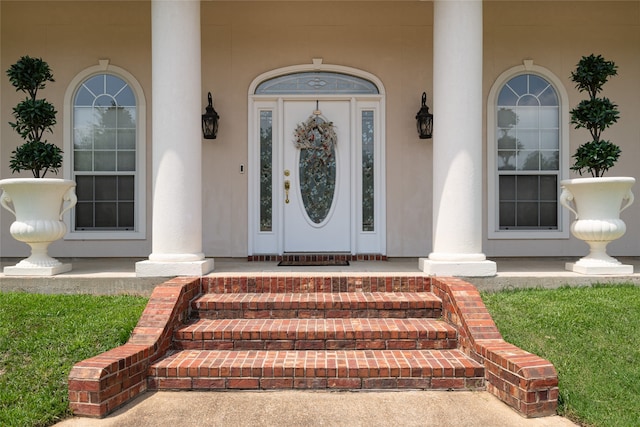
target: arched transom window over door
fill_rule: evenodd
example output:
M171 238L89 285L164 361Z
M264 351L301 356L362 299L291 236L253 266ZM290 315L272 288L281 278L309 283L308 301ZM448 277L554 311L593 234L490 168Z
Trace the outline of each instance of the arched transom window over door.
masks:
M274 72L256 79L250 90L250 151L252 160L249 171L256 171L250 178L249 228L250 232L249 254L281 254L287 252L320 252L385 253L384 186L382 174L384 170L383 121L384 106L381 85L372 75L363 76L338 70L289 70L283 73Z

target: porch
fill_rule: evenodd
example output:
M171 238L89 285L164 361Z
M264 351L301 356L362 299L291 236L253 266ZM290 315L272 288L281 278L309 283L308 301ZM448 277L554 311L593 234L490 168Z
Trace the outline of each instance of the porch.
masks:
M143 259L133 258L57 258L61 261L72 263L73 271L51 277L29 277L7 276L1 272L2 268L16 264L20 260L15 258L0 258L0 292L19 291L46 293L83 293L106 294L131 293L145 295L150 295L154 287L167 279L162 277L136 277L135 264ZM481 291L498 291L504 289L534 287L553 288L565 285L580 286L595 283L613 283L628 282L640 284L640 257L616 257L620 262L634 266L634 275L584 275L565 270L565 263L576 261L576 257L513 257L511 258L491 258L497 265L497 275L490 277L466 277L465 280L473 284ZM319 266L315 267L279 266L277 261L261 262L237 258L215 258L215 270L207 276L235 275L245 273L252 276L259 275L294 275L299 274L324 276L347 274L351 276L364 275L395 275L420 274L417 258L390 258L385 261L352 261L349 266Z

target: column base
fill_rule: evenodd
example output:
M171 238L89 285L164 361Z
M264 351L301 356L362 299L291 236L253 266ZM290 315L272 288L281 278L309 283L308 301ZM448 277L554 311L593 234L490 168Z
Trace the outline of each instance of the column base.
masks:
M200 277L209 273L214 270L214 258L208 258L197 261L171 262L148 261L150 260L141 261L136 263L136 277L162 277L185 276L193 276Z
M64 264L61 263L53 266L27 266L23 267L18 265L4 267L3 272L6 276L51 276L67 272L72 270L72 264L68 263Z
M428 258L419 258L419 269L422 271L431 275L442 276L473 277L490 277L497 275L497 267L495 262L487 260L479 261L435 261Z
M634 270L633 265L617 264L586 265L579 262L573 263L565 263L565 270L587 275L626 275L633 274Z

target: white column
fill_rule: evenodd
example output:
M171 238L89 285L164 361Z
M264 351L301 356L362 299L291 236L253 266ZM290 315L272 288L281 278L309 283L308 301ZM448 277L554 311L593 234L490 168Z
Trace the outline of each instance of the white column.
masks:
M201 125L201 55L200 0L152 0L152 132L153 196L152 249L149 260L136 263L137 276L200 276L213 270L213 259L205 259L202 250L202 199L201 146L202 142Z
M496 274L495 262L488 261L482 251L482 161L483 157L482 96L483 16L481 0L436 0L434 4L434 59L433 105L434 121L433 152L433 251L427 259L423 258L419 260L421 270L430 274L454 276L491 276Z

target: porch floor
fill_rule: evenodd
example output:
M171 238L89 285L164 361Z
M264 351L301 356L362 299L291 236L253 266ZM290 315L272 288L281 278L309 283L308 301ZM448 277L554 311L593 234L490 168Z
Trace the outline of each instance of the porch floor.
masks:
M0 291L22 291L48 293L94 293L98 294L131 293L149 295L157 284L164 282L167 278L144 278L136 277L135 264L144 258L60 258L61 262L72 264L72 271L50 277L20 276L7 276L0 271ZM630 282L640 285L640 257L617 257L620 262L634 266L634 273L630 275L584 275L565 270L565 263L577 261L577 257L507 257L490 259L497 263L497 275L492 277L468 277L463 279L473 284L480 290L495 291L510 288L536 287L553 288L565 285L579 286L595 283L611 283ZM380 274L403 275L420 274L417 258L390 258L385 261L352 261L349 266L326 266L318 267L278 266L278 262L274 261L265 262L249 261L243 258L215 258L215 270L208 275L222 275L244 273L251 275L263 275L276 276L280 274L296 274L328 276L346 273L350 275L376 275ZM13 258L0 258L0 268L16 264L20 259Z

